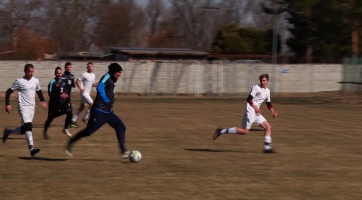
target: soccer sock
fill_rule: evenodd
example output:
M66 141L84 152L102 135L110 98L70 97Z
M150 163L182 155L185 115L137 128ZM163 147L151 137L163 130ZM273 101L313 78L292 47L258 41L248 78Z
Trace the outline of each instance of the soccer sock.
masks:
M88 119L90 111L88 108L84 117L85 120Z
M34 148L33 146L34 146L33 140L32 133L31 131L26 131L26 136L28 144L30 150Z
M16 127L16 128L11 130L10 134L21 134L21 127Z
M71 123L72 121L72 115L73 115L71 111L69 111L66 113L65 126L64 124L64 129L67 129Z
M267 150L271 149L271 136L265 136L265 142L264 149Z
M82 111L77 110L75 115L74 116L72 120L74 122L76 122L78 117L81 112Z
M231 128L229 128L221 130L220 133L223 134L236 134L237 132L237 128L235 127Z

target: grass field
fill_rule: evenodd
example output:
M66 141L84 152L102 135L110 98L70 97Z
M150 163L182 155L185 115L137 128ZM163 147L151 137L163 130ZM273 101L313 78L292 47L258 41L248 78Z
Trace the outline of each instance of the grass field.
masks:
M34 158L30 157L25 136L11 136L5 144L0 144L0 199L146 199L186 200L191 199L211 200L230 199L280 200L289 199L362 199L362 172L361 107L357 104L292 102L284 103L275 101L274 106L279 115L275 120L263 104L264 115L273 127L272 147L280 153L275 155L266 155L262 153L264 132L256 125L248 136L232 135L223 135L213 142L211 138L216 126L231 127L240 125L244 113L245 98L215 98L217 99L127 97L119 96L114 107L115 113L122 118L127 127L126 144L129 150L137 149L143 154L142 162L135 164L121 159L113 129L106 125L90 137L82 139L73 149L73 158L68 158L63 149L67 139L61 131L64 117L55 120L49 130L50 140L44 140L41 132L47 111L37 104L33 130L35 145L41 148L41 152ZM17 113L16 102L12 101L13 111L10 115L4 112L0 117L1 128L7 126L14 127L19 125L20 120ZM82 123L80 128L71 130L73 134L85 126ZM78 102L74 101L72 106L77 107Z

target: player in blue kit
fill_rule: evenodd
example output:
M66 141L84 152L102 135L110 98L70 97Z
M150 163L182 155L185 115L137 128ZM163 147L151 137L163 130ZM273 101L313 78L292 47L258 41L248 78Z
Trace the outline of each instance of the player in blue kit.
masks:
M97 87L97 95L90 112L90 116L88 122L87 127L81 131L77 133L74 137L70 139L66 146L66 153L70 156L72 156L72 147L75 142L84 137L90 136L105 124L108 123L111 127L115 129L121 152L123 158L128 158L129 153L126 149L125 144L125 136L126 128L124 124L120 118L114 113L112 109L114 102L115 84L122 73L122 67L116 63L111 63L108 68L109 70L100 80Z

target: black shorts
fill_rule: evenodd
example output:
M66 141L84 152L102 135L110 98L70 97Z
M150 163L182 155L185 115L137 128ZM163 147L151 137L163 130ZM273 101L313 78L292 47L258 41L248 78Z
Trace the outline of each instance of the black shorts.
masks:
M48 117L52 117L55 118L62 115L67 113L68 112L72 112L72 104L69 102L63 102L62 104L58 105L49 105L48 112Z

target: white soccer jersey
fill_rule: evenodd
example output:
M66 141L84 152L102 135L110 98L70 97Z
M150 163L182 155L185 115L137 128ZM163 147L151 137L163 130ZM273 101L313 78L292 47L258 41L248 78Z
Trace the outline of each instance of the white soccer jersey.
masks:
M264 101L269 102L270 102L270 90L267 88L263 88L259 86L261 85L254 85L251 90L250 94L253 98L252 100L254 105L255 105L259 108ZM254 112L255 114L255 110L247 101L247 109L245 109L249 112Z
M95 74L91 72L92 73L85 72L81 74L78 79L79 80L81 81L81 86L89 95L91 92L91 91L93 83L95 83Z
M39 84L39 80L37 78L33 77L29 80L27 80L24 76L23 78L17 79L10 88L14 91L17 90L18 92L19 99L18 102L20 108L24 108L28 107L33 108L35 107L35 97L36 91L42 90Z

